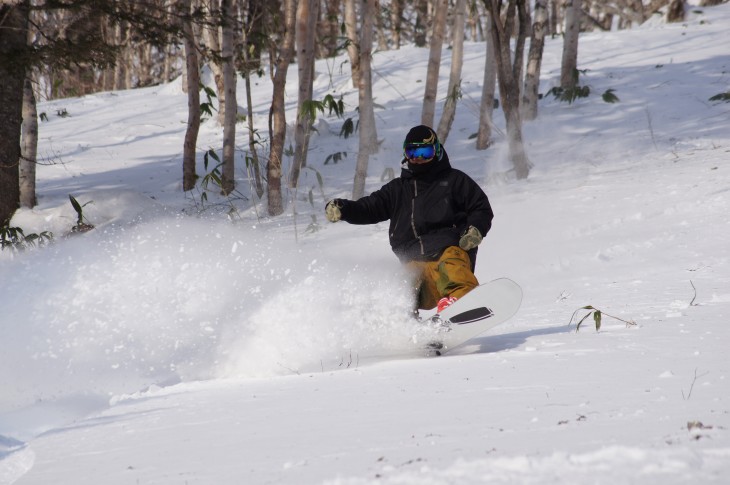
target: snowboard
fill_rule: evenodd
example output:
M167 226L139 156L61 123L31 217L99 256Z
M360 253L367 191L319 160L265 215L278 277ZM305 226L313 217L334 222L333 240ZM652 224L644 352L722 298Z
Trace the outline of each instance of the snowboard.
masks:
M436 331L434 338L426 347L426 355L440 355L466 342L472 338L508 320L516 313L520 306L522 298L522 290L518 284L507 278L501 278L478 286L452 304L441 312L425 320L424 323L433 326Z

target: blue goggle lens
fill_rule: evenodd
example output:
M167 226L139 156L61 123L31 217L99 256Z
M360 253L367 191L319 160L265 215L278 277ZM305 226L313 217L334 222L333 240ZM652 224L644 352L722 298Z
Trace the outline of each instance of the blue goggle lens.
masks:
M425 159L429 159L434 157L436 149L434 145L407 145L404 150L406 158L411 159L421 158Z

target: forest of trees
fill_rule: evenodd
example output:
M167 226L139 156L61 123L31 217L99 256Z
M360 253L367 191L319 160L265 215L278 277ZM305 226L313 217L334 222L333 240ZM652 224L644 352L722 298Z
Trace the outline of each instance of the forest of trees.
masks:
M462 43L466 40L485 43L485 62L479 129L475 149L487 149L491 142L492 115L496 94L505 117L510 158L516 178L528 177L531 165L522 140L522 121L537 118L537 91L544 38L559 35L565 40L560 90L568 93L575 88L579 32L630 28L642 23L661 10L670 22L684 19L685 0L124 0L0 0L0 225L7 224L18 206L31 207L36 203L35 176L38 123L35 102L111 90L129 89L165 83L183 74L188 98L188 124L183 144L182 187L186 192L196 186L197 135L201 123L200 70L206 64L214 74L217 117L223 134L221 190L224 195L235 191L234 156L238 104L248 112L245 130L258 197L266 197L270 216L283 213L282 184L295 187L300 169L306 166L307 147L313 119L312 86L315 60L347 52L353 88L358 90L359 146L352 196L356 198L363 194L369 156L377 149L377 130L373 110L371 64L373 50L398 49L407 43L430 50L423 102L422 122L436 127L440 138L447 139L460 95ZM249 89L252 76L269 76L272 82L268 128L264 142L255 138ZM452 47L448 90L440 121L435 119L439 73L443 46ZM298 68L298 111L295 119L286 119L283 94L290 64ZM295 147L292 173L286 176L281 168L285 142ZM244 82L247 99L236 100L238 82ZM294 140L285 140L287 123L294 127ZM728 0L702 0L707 6Z

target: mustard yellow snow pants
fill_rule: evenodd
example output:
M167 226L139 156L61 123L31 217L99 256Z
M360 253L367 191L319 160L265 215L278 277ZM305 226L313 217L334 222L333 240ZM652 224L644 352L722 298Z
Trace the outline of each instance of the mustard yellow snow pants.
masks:
M411 261L405 266L414 273L418 309L431 309L436 307L439 299L448 295L459 299L479 284L471 269L471 262L468 253L456 246L449 246L442 254L437 261Z

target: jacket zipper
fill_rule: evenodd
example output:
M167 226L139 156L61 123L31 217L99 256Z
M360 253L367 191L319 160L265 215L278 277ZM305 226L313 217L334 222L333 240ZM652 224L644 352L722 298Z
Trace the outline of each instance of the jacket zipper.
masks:
M420 252L423 256L425 252L422 240L416 229L415 220L415 201L418 194L417 188L417 184L416 180L413 180L414 190L414 195L412 199L411 218L411 225L414 235L418 241L420 246Z

